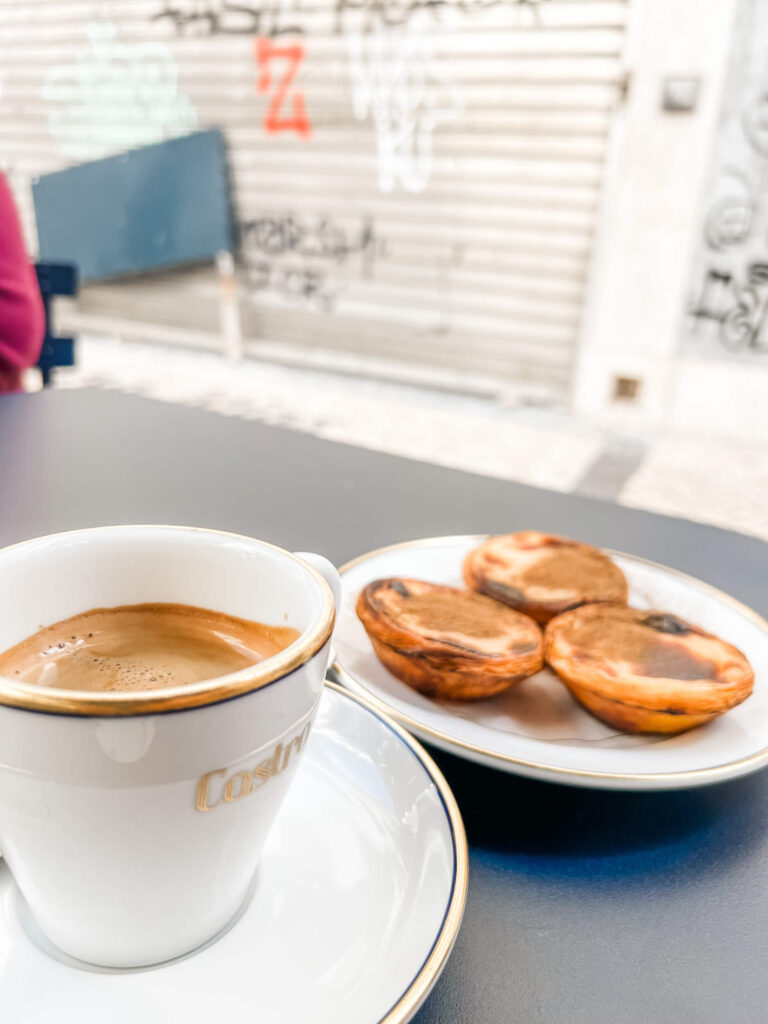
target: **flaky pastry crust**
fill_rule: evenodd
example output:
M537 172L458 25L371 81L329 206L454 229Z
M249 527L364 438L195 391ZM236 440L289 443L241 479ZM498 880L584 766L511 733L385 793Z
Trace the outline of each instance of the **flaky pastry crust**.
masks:
M541 624L566 611L587 603L607 601L626 603L628 595L627 583L623 573L604 553L590 545L537 531L528 530L490 538L466 556L463 566L463 574L467 586L530 616Z
M587 605L560 615L546 626L544 644L545 659L577 699L597 717L624 731L678 733L712 720L745 700L751 694L755 675L746 657L734 646L666 611L643 611L616 604Z
M428 696L464 700L482 699L500 693L541 669L543 664L541 630L532 619L482 595L454 588L412 579L390 578L371 582L359 594L356 610L380 661L399 679Z

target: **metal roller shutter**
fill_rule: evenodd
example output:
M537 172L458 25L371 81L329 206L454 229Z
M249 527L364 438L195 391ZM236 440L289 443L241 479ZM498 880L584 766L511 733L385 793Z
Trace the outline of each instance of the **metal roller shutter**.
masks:
M351 353L565 392L569 385L611 118L620 96L627 4L618 0L269 0L260 6L250 0L0 0L0 162L17 193L31 238L34 234L29 182L37 174L206 126L220 126L226 134L242 248L239 272L244 334L273 348ZM218 283L212 267L86 287L79 303L79 323L203 342L214 339L218 321Z

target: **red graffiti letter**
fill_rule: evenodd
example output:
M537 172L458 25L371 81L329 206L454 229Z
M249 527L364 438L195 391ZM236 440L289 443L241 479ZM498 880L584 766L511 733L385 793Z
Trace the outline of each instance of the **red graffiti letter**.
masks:
M257 82L257 91L262 94L268 92L272 84L269 64L274 59L284 59L287 63L283 78L276 82L275 89L266 111L264 121L264 129L269 135L285 131L294 131L306 139L311 136L312 129L306 110L303 92L295 89L290 98L293 113L287 116L281 116L282 105L288 100L287 93L296 76L300 64L304 56L304 47L299 42L291 45L276 46L270 38L255 38L254 43L255 54L259 70Z

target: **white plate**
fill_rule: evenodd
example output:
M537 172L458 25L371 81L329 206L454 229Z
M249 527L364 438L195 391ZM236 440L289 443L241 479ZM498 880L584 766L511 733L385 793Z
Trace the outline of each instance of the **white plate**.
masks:
M40 935L6 867L0 862L0 1019L29 1024L159 1024L165 1022L246 1024L391 1024L409 1020L432 987L451 950L463 912L467 880L467 850L461 818L452 795L440 773L419 745L363 702L329 684L302 763L265 848L251 898L234 924L200 951L159 967L131 971L90 968L61 954Z
M632 606L669 610L736 645L749 657L756 674L755 692L745 703L710 724L675 737L623 734L605 725L582 709L548 668L504 694L481 702L456 702L428 699L395 678L377 659L354 609L361 588L378 577L403 576L462 587L461 564L466 553L485 539L482 535L419 540L364 554L342 568L343 598L334 639L336 677L351 689L364 694L420 737L453 753L504 770L547 780L599 788L638 789L680 788L714 782L754 771L768 762L768 624L753 611L709 585L671 569L630 555L608 552L628 578Z

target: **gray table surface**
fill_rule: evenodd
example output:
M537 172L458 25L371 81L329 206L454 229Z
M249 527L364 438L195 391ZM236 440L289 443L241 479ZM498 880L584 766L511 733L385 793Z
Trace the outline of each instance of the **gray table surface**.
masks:
M416 1018L419 1024L677 1024L763 1024L768 1011L768 772L698 790L655 794L588 791L515 778L432 751L452 785L464 815L470 843L470 886L466 914L455 950L438 984ZM338 563L376 546L423 536L539 528L659 560L719 586L766 615L768 608L768 544L722 530L384 455L268 426L104 391L64 391L0 397L0 545L64 529L115 523L144 522L191 524L251 533L290 549L315 549Z

